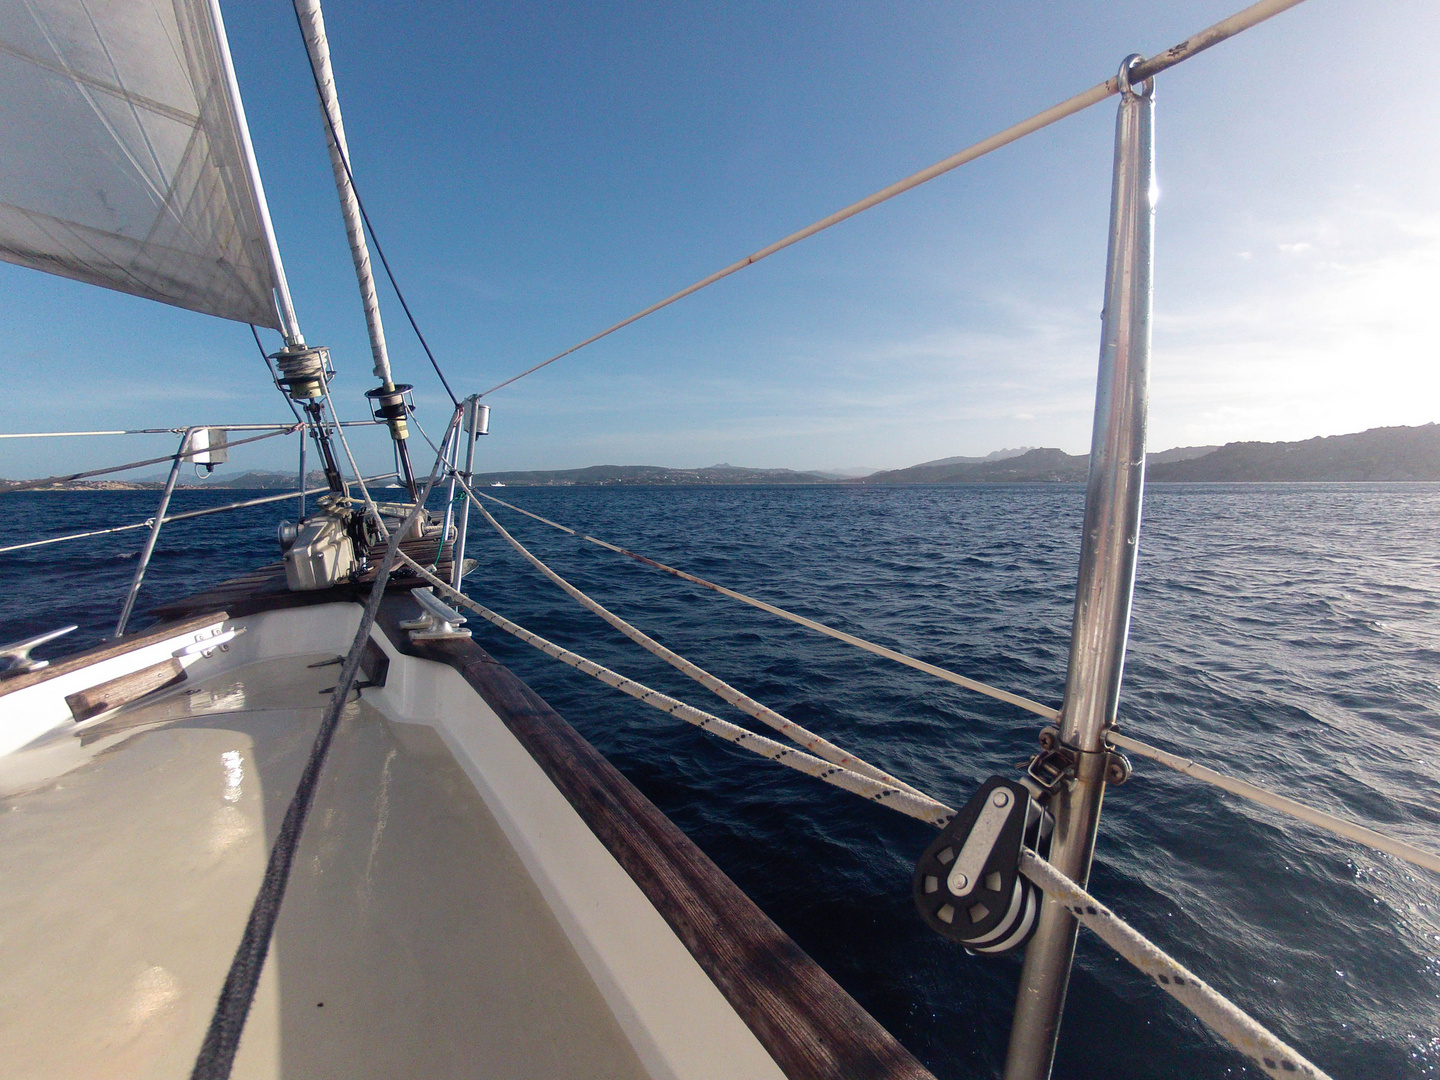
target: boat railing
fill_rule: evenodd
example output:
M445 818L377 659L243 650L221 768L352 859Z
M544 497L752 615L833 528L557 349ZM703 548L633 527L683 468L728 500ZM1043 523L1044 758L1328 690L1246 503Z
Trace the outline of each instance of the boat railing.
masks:
M173 454L72 473L4 485L0 494L60 487L80 481L170 462L171 467L162 488L156 513L146 520L0 546L0 555L62 543L148 529L113 635L116 639L125 633L163 525L298 498L302 517L306 496L325 494L329 488L305 489L305 446L309 423L298 419L295 423L269 424L211 424L169 428L83 431L2 433L0 439L65 438L106 436L179 434L179 444ZM172 514L168 512L182 465L188 462L210 470L228 460L228 451L238 446L296 433L301 434L297 490ZM398 474L393 472L360 479L361 484L389 479ZM331 427L373 426L373 421L344 421ZM229 440L228 434L234 432L262 432L239 440Z
M553 643L485 607L402 552L399 560L450 602L471 611L542 652L642 702L730 744L937 827L943 827L955 816L955 810L771 710L659 643L570 584L511 536L478 501L484 499L510 508L575 537L615 551L836 638L1052 720L1062 719L1062 711L899 653L649 559L479 491L452 471L452 478L502 538L568 594L642 646L738 708L774 728L802 749L769 739L649 687ZM1207 1026L1276 1077L1327 1075L1129 924L1033 849L1021 848L1019 868L1043 893L1188 1009ZM1105 749L1124 748L1298 820L1440 874L1440 855L1296 800L1226 775L1118 733L1112 725L1104 731ZM1041 732L1042 746L1054 746L1060 730L1052 726ZM1120 776L1106 775L1107 783L1123 782L1129 775L1128 762Z

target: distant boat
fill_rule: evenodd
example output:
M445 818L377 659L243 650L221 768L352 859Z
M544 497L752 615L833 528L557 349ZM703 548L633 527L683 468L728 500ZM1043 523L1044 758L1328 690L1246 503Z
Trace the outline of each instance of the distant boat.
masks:
M498 482L492 482L490 486L493 488L502 488L507 486L505 483L496 481Z

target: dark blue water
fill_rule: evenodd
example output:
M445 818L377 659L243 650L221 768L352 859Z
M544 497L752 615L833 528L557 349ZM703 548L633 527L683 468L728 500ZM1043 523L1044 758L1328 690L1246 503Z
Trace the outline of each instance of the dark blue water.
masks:
M1128 732L1426 846L1440 848L1440 756L1436 749L1440 670L1440 486L1424 485L1153 486L1148 503L1122 715ZM1107 795L1091 888L1114 909L1337 1077L1440 1078L1440 879L1275 815L1143 760L1131 782ZM1063 685L1082 500L1078 487L1036 486L919 488L507 489L505 497L551 518L983 680L1056 703ZM475 636L574 723L853 995L942 1078L994 1077L1003 1061L1019 961L975 958L926 932L909 904L910 867L931 834L926 827L714 741L480 624ZM510 514L505 524L570 580L666 643L774 708L952 803L1033 752L1038 719L842 645ZM1082 934L1056 1076L1077 1078L1260 1075L1101 944ZM0 641L78 621L77 644L93 643L109 629L133 569L137 533L0 557ZM469 542L482 567L468 580L473 595L539 633L662 690L735 720L750 722L568 600L476 522ZM181 595L274 558L274 506L165 528L143 602ZM154 493L5 495L1 542L147 517ZM181 492L177 509L224 501L234 494Z

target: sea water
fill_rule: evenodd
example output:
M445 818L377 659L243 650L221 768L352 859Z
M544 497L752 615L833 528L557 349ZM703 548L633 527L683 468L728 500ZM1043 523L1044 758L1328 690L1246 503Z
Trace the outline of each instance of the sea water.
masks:
M1128 734L1432 849L1440 849L1440 553L1440 485L1152 485L1147 500L1121 719ZM1057 705L1063 690L1084 492L1071 485L857 487L511 488L495 494L567 525L974 678ZM1146 760L1136 760L1133 779L1106 795L1090 888L1111 908L1337 1078L1440 1077L1440 877L1289 820ZM940 1078L995 1077L1002 1066L1020 961L974 957L925 930L909 901L911 867L933 833L926 826L730 747L551 660L474 618L475 638L543 695L717 862L763 909ZM669 646L778 711L955 806L990 774L1010 775L1035 749L1039 718L825 638L502 509L503 522L567 579ZM1260 1075L1099 941L1082 931L1055 1075L1060 1078ZM75 622L74 647L93 644L112 629L144 534L140 531L0 556L0 642ZM469 554L481 562L466 591L533 631L658 689L738 722L756 725L574 604L472 517ZM187 593L277 558L273 524L292 510L272 505L165 527L138 608ZM146 519L155 492L6 494L0 544ZM235 491L179 491L175 511L232 501Z

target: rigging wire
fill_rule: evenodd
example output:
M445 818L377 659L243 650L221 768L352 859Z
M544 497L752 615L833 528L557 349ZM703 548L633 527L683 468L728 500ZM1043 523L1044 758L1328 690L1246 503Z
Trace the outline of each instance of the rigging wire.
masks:
M782 250L989 153L1081 111L1120 92L1118 77L1113 77L880 190L765 247L486 390L477 396L485 397L597 341ZM1263 0L1190 37L1153 58L1138 63L1131 76L1136 84L1189 58L1300 3L1305 0Z
M1167 766L1180 772L1345 838L1440 874L1440 855L1428 851L1250 783L1227 776L1187 759L1111 730L1104 735L1111 744Z
M403 310L427 357L453 405L458 408L460 403L444 374L413 314L393 272L376 233L354 178L345 144L340 141L333 118L324 104L324 95L319 76L313 64L309 64L314 84L321 101L321 109L327 128L336 147L359 212L389 281ZM295 17L303 42L305 38L305 28L299 10L295 8Z
M938 827L946 825L956 810L915 790L872 777L753 732L641 684L544 639L474 601L401 551L398 556L410 569L454 601L479 614L488 621L549 655L632 697L691 724L712 735L774 761Z
M1079 920L1138 969L1147 974L1206 1025L1261 1066L1268 1075L1283 1080L1299 1075L1328 1080L1327 1075L1108 909L1085 890L1031 850L1021 848L1021 873L1065 904ZM386 553L392 550L413 572L459 604L482 615L486 620L555 658L647 704L692 723L708 733L898 811L943 826L955 812L938 801L891 786L787 747L657 692L548 641L488 609L418 563L392 543ZM425 488L428 495L444 460L437 449L435 466ZM412 519L423 503L423 498L412 511ZM460 417L457 409L451 428ZM359 655L352 645L352 660ZM475 497L465 484L467 496Z
M164 462L174 462L177 458L185 460L210 452L207 446L158 457L105 468L3 485L0 492L12 492L68 483L82 479L124 471ZM227 449L283 435L292 434L301 429L303 424L277 425L278 430L239 440L227 442Z
M579 532L483 492L474 492L463 479L458 481L471 498L477 496L499 504L581 539L616 553L625 555L642 563L856 647L989 697L1015 706L1050 720L1058 720L1059 710L1033 700L978 681L821 623L633 552L619 546Z
M1242 780L1238 780L1115 731L1105 733L1110 743L1307 823L1440 874L1439 855ZM467 494L484 498L575 536L746 603L942 679L1019 706L1049 719L1058 719L1059 711L902 654L718 585L579 532L490 495L475 492L460 479ZM486 512L486 516L516 548L533 559Z

